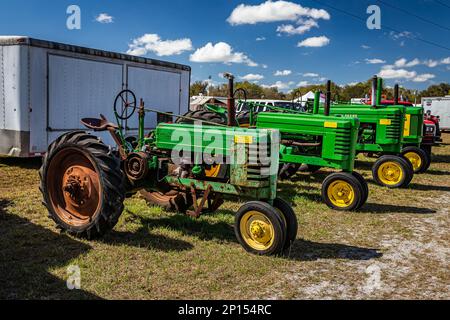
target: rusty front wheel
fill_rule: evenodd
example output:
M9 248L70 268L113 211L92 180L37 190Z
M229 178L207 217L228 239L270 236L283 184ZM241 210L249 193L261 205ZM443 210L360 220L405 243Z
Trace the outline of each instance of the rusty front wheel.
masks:
M101 235L113 228L123 210L124 190L124 179L119 160L114 156L109 147L101 143L99 139L84 132L73 132L64 135L51 144L43 161L43 165L40 171L41 179L41 189L44 199L44 203L48 210L51 217L61 229L78 236L84 236L90 238L96 235Z

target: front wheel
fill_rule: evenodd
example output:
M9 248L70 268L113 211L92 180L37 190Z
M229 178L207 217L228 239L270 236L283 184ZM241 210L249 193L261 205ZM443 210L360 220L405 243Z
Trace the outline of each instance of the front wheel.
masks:
M385 155L379 158L375 163L372 169L373 177L377 184L391 188L403 188L407 187L410 183L414 175L413 167L409 161L402 157L398 156Z
M240 208L235 218L235 233L239 242L248 252L259 255L276 255L282 253L286 239L286 227L278 211L273 207L266 203L258 201L253 201L245 204Z
M412 164L414 172L418 174L423 173L430 167L431 161L431 160L427 153L423 150L417 147L411 146L412 147L407 147L402 150L401 154Z
M353 175L353 174L345 172L335 173L328 176L324 181L322 187L322 197L325 203L332 209L342 211L353 211L358 209L365 203L365 191L364 187L358 178Z
M76 236L89 238L102 235L113 228L116 224L124 208L123 202L125 197L124 178L119 159L114 155L110 148L102 143L98 138L81 131L64 134L50 145L44 158L40 173L41 182L40 187L49 216L53 219L59 228Z
M286 250L290 248L296 239L298 231L298 221L294 211L289 203L284 200L280 198L275 198L273 205L279 212L284 224L286 228L286 239L285 244L283 249Z

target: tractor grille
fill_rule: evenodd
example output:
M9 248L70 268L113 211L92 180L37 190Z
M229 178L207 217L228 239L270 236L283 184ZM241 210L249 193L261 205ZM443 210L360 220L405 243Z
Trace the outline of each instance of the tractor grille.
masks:
M351 129L349 128L340 128L336 130L335 149L335 154L339 155L344 156L350 155L351 151L352 139Z
M401 120L401 116L399 115L388 115L387 118L391 120L391 125L387 126L386 131L386 138L391 139L395 139L399 140L401 136L401 126L402 128Z
M246 145L246 151L248 155L247 159L248 159L246 166L247 166L247 179L251 181L258 181L267 180L270 178L271 156L271 148L270 144L262 144L260 145L256 144Z

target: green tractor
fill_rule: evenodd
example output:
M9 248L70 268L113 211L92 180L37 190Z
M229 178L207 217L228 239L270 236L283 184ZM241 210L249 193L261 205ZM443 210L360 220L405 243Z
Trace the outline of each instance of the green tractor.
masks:
M357 153L375 154L380 156L372 167L373 177L378 184L391 188L407 187L413 179L414 173L421 173L429 167L430 159L426 152L421 147L423 128L423 109L414 107L407 107L397 104L384 106L381 102L381 95L384 81L380 78L374 77L372 92L376 92L376 95L372 95L372 105L332 104L331 114L343 117L357 117L361 122L361 126L357 148ZM395 86L395 101L398 101L398 86ZM325 112L325 108L320 108L319 113Z
M271 129L251 129L223 126L205 120L199 125L173 123L172 115L145 108L143 101L137 107L135 95L130 90L124 90L117 96L114 108L117 124L110 123L103 115L100 119L83 119L82 123L90 130L109 132L117 145L117 149L106 145L97 137L84 131L74 131L60 137L49 146L40 171L41 183L40 187L48 212L59 228L73 235L89 238L102 235L116 225L124 207L124 199L141 191L148 202L197 218L203 213L216 211L227 198L246 200L235 216L235 234L240 244L249 252L260 255L277 255L288 249L296 238L298 227L297 219L291 205L277 197L277 177L279 161L279 131ZM132 139L126 137L121 124L132 116L137 109L139 118L139 137ZM144 129L145 112L157 112L163 119L155 129L145 134ZM211 175L212 163L224 161L221 165L227 168L225 176L218 178ZM187 121L197 120L183 117Z
M356 153L356 146L358 137L359 123L358 118L347 118L316 114L280 112L283 108L276 108L271 112L261 112L257 114L252 111L258 104L251 102L246 103L250 111L244 115L235 116L235 98L239 92L243 92L246 101L245 91L239 89L234 92L234 77L229 74L225 74L229 81L229 92L227 109L214 106L208 106L201 110L189 112L186 116L206 121L213 121L220 124L238 125L244 127L263 129L278 129L281 135L280 156L280 168L279 177L288 178L295 174L304 163L316 168L326 167L341 170L340 172L329 174L322 184L322 199L329 207L336 210L347 211L357 210L365 204L368 198L369 189L365 180L362 176L353 170ZM226 173L218 164L213 172L217 178ZM185 119L180 119L179 122L185 122Z

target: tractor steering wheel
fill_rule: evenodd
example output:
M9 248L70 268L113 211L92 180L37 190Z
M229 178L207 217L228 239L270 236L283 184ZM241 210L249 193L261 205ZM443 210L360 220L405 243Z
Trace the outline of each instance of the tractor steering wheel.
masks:
M236 92L233 93L233 97L236 98L238 94L239 93L243 93L244 98L244 102L247 102L247 91L245 89L241 88L238 89L234 91ZM240 98L239 100L241 100Z
M114 111L118 118L122 120L128 120L133 115L136 110L137 106L137 102L135 94L130 90L127 89L120 92L115 99L114 106ZM121 106L121 110L120 114L118 111L118 107Z

